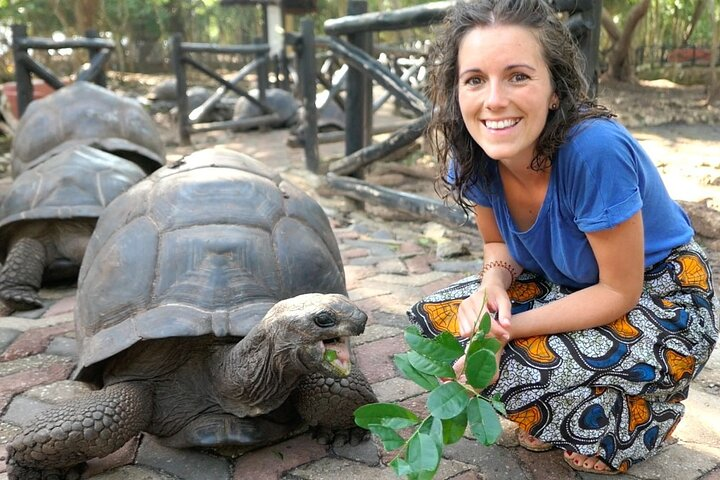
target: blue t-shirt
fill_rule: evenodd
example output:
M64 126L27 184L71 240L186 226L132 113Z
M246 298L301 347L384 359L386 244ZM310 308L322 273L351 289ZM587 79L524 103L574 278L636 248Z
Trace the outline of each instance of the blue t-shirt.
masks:
M466 197L479 205L492 208L502 235L513 258L526 269L544 276L555 283L572 288L583 288L597 283L599 276L598 266L585 234L611 228L627 220L638 211L642 209L645 250L645 267L650 266L665 258L671 249L691 241L693 233L689 218L677 203L671 199L654 164L639 144L623 126L610 119L593 119L584 121L569 132L568 139L557 151L552 168L546 197L535 222L526 232L516 229L507 207L496 162L492 166L496 173L491 184L490 193L484 192L477 183L466 190Z

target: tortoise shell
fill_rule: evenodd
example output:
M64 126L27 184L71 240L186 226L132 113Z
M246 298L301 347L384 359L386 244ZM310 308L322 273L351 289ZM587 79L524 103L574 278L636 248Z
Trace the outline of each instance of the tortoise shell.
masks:
M31 102L19 122L16 130L11 153L12 175L16 177L26 170L34 167L53 155L71 145L89 145L135 162L149 174L165 162L165 147L155 123L139 102L119 95L89 82L79 81L64 87L43 98Z
M301 103L295 98L291 92L282 89L274 88L266 89L266 94L265 103L280 117L277 123L270 126L277 128L287 127L296 123L298 118L298 111ZM244 97L240 97L235 105L232 119L241 120L263 115L261 109ZM257 99L259 95L258 89L253 89L248 92L250 96Z
M98 218L105 207L116 197L146 176L142 169L128 160L88 146L80 145L50 157L35 168L24 172L13 181L7 194L0 205L0 258L4 260L7 251L8 231L20 222L34 220L68 219L79 218Z
M206 335L242 337L280 300L311 292L347 294L342 263L336 240L324 211L311 197L250 157L232 150L208 149L196 152L174 164L163 167L116 199L102 214L90 241L80 270L75 316L80 360L74 377L90 381L97 380L100 363L140 341L170 337L196 337Z

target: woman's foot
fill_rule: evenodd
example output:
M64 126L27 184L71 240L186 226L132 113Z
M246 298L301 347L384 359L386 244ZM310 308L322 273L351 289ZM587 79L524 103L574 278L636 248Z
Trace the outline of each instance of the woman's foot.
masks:
M543 442L535 437L532 436L521 428L518 427L516 431L516 435L519 443L522 447L528 450L535 452L542 452L550 450L554 448L551 444Z
M606 474L611 475L616 474L619 472L605 464L598 456L587 456L574 452L564 451L564 459L574 470L598 474Z

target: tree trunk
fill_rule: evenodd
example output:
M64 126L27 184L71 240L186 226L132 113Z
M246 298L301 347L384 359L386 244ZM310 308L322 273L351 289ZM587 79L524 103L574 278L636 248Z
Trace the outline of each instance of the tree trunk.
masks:
M634 32L639 23L646 14L649 8L650 0L642 0L630 10L619 40L617 42L611 53L607 75L612 79L623 82L628 82L634 80L633 64L631 46Z
M696 3L692 18L684 34L683 39L683 45L687 44L704 11L707 4L708 4L708 0L696 0ZM711 19L713 14L711 12Z
M75 24L78 34L85 35L86 31L90 29L97 29L97 24L99 8L99 0L76 0L74 4Z
M720 16L718 13L715 0L709 0L708 5L711 21L713 26L710 65L710 81L708 87L708 97L707 101L708 105L712 104L720 99L720 86L718 82L717 68L718 62L718 51L720 48Z
M80 33L78 32L71 32L71 25L66 16L63 10L59 0L51 0L50 3L54 13L61 25L64 33L68 35L72 33Z
M607 10L604 7L602 10L601 23L606 32L610 38L613 44L619 41L621 36L621 32L620 31Z

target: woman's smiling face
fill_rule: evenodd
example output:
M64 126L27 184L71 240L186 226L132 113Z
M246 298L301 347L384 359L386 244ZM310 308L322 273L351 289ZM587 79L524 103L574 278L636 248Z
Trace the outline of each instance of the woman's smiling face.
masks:
M490 157L496 160L518 162L529 165L534 155L537 141L545 125L549 109L558 100L553 87L548 67L544 59L541 46L532 31L524 27L509 25L496 25L489 27L479 27L469 31L459 44L458 57L458 100L464 122L471 136Z

